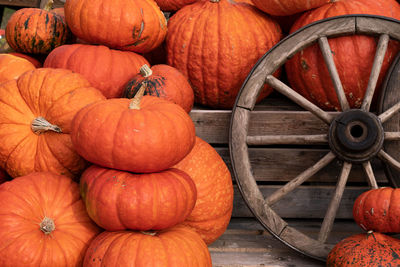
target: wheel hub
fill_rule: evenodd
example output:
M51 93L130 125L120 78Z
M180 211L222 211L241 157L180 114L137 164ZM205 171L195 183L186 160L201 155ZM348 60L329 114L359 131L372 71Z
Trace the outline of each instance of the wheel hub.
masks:
M349 162L358 163L370 160L371 158L375 156L382 147L384 139L384 131L381 123L379 119L375 114L356 109L346 111L337 116L330 125L329 134L329 144L333 152L341 159Z

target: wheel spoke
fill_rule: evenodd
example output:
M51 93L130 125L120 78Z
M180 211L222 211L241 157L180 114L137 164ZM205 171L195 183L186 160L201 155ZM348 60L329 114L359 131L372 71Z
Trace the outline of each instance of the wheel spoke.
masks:
M322 224L321 229L319 233L318 240L323 243L325 243L332 228L333 223L336 216L337 210L339 206L345 187L347 181L351 170L352 164L347 162L344 162L338 182L336 186L335 192L332 198Z
M331 162L336 156L331 152L330 152L317 162L317 163L306 170L304 171L292 180L284 185L284 186L277 190L275 192L265 199L265 205L272 205L278 201L287 194L291 192L299 186L305 181Z
M386 132L385 131L384 136L385 141L399 141L400 139L400 132Z
M247 136L247 145L275 145L282 144L293 145L297 145L326 144L328 141L328 134L323 134L319 135L276 135L254 136Z
M333 119L331 115L324 111L308 100L296 92L291 88L282 82L278 79L271 75L268 75L265 80L267 84L271 86L276 90L298 104L318 117L323 121L329 125Z
M388 34L382 34L379 39L375 56L368 84L366 91L361 108L361 109L365 111L369 111L372 100L375 90L378 79L381 69L384 58L385 55L387 50L389 39L390 39Z
M344 91L337 69L335 65L331 50L327 37L326 38L325 36L318 39L319 45L323 56L327 67L331 77L334 87L336 91L337 95L342 111L348 110L350 108L345 94Z
M383 149L378 152L379 159L380 158L384 161L389 164L393 167L398 171L400 171L400 162L395 159L388 154L387 154Z
M400 102L398 102L390 108L378 116L382 123L386 122L388 120L400 110Z
M366 162L365 162L362 164L365 172L367 176L367 179L368 183L372 189L377 189L378 187L377 182L375 178L374 171L373 173L372 167L370 161Z

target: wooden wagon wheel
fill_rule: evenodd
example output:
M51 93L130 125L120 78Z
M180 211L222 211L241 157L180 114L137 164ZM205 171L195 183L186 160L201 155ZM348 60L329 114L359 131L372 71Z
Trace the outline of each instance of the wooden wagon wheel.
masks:
M384 143L400 140L400 126L397 114L400 109L400 94L387 89L384 93L384 98L391 97L390 101L383 99L379 115L369 111L382 63L390 39L400 40L400 23L396 20L378 16L362 15L346 15L318 21L303 28L285 38L265 54L256 64L241 88L233 108L230 127L229 146L233 172L243 198L257 219L270 233L289 246L306 255L324 261L334 245L327 242L353 164L361 164L370 187L374 188L378 187L371 164L371 158L379 157L393 169L400 170L400 162L395 159L383 145ZM292 192L307 180L334 160L341 160L343 163L333 196L328 206L317 238L310 237L291 226L274 211L273 205ZM329 129L325 135L277 135L249 136L249 125L253 108L265 82L328 125ZM249 145L314 145L325 144L331 150L317 162L269 195L264 197L256 183L249 157ZM293 55L314 43L318 43L333 82L342 110L334 115L319 108L272 75L279 68ZM350 109L330 51L328 38L358 34L378 36L379 40L367 89L360 109ZM385 123L390 121L392 126L386 128Z

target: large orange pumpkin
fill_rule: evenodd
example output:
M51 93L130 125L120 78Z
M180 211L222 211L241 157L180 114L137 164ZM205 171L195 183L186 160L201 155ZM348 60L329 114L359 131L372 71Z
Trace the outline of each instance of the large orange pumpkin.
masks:
M361 194L354 203L353 210L353 217L357 224L365 230L371 230L383 233L400 233L400 189L396 189L387 187L383 188L369 190Z
M224 233L230 221L233 205L233 188L231 175L225 163L214 148L206 142L200 138L196 136L196 144L190 153L174 167L182 170L189 174L195 183L197 190L197 199L195 207L189 217L185 220L184 224L194 228L208 244L213 242Z
M31 62L26 59L22 58L21 57L9 54L0 54L0 83L3 82L13 79L16 79L25 72L28 71L33 70L36 68Z
M89 43L98 44L102 44L120 50L127 50L141 53L148 52L160 45L165 38L167 31L167 24L166 19L154 0L137 0L133 1L127 0L98 0L94 1L84 0L67 0L64 7L65 15L68 25L75 36Z
M232 108L238 92L250 71L259 58L281 39L282 34L279 26L276 22L253 6L245 3L238 3L228 0L209 0L200 1L184 7L176 12L168 21L168 32L166 41L167 47L167 60L168 64L178 69L189 79L195 94L195 102L215 108ZM263 98L272 91L269 87L261 92L259 99Z
M36 172L25 176L19 177L0 185L0 266L5 267L28 266L82 266L83 259L87 248L92 240L101 230L91 221L86 212L85 207L79 195L78 185L68 177L54 174L49 172Z
M145 96L140 100L139 96L143 95L144 85L139 94L132 99L121 98L109 99L95 103L80 110L73 119L71 135L74 147L79 154L89 161L98 165L110 168L140 173L147 173L161 171L169 168L184 158L191 150L195 142L195 127L189 115L178 105L166 100L153 96Z
M280 16L286 16L291 15L316 8L321 6L327 3L338 1L336 0L251 0L257 8L271 15Z
M56 47L65 43L70 36L70 32L64 18L55 12L51 11L52 0L44 9L34 8L26 8L20 9L13 13L13 14L8 21L5 29L7 42L13 50L17 52L37 54L47 54Z
M327 258L326 267L336 267L375 266L400 266L400 240L380 233L371 231L367 233L353 235L348 237L336 244L334 248L330 252Z
M80 75L64 69L54 69L42 68L26 72L17 79L2 83L0 89L0 167L4 168L12 177L25 175L35 171L50 171L72 177L80 174L87 164L74 150L70 139L71 121L76 112L90 103L104 99L100 91L90 86L89 82Z
M104 168L93 165L82 174L80 181L80 187L81 195L85 203L89 216L100 226L109 231L113 231L129 229L134 230L159 230L168 228L184 221L193 209L196 201L196 187L191 178L185 173L177 169L171 169L161 172L146 174L137 174Z
M111 267L124 266L147 267L154 267L158 266L167 267L212 267L210 254L206 245L197 233L190 229L181 225L179 225L168 229L156 232L134 232L130 231L110 232L104 232L97 236L90 245L86 253L83 266L88 267L96 267L107 266Z
M173 102L181 106L185 111L189 113L193 107L194 97L193 89L184 75L180 71L173 67L164 64L156 65L150 68L149 66L145 64L140 69L140 73L132 77L131 78L125 87L122 97L132 98L138 91L142 85L146 85L146 89L145 94L159 97Z
M360 108L367 87L370 74L376 49L377 39L374 37L363 35L356 35L333 38L329 38L329 43L337 70L342 83L345 94L351 108ZM332 81L320 50L319 46L315 44L298 53L285 64L287 76L292 88L311 101L326 110L340 110L340 106L338 100ZM296 21L291 30L292 32L312 22L330 17L349 14L364 14L381 15L400 19L400 4L393 0L378 0L374 1L358 0L349 0L330 3L305 13ZM379 94L379 88L386 71L399 50L399 45L394 42L389 42L388 50L384 59L379 79L377 85L376 94Z
M142 56L133 52L110 49L107 46L97 45L73 44L71 45L63 45L53 50L47 57L44 63L44 67L69 69L75 72L82 74L93 86L101 91L107 98L120 97L124 89L125 84L129 81L129 79L138 73L140 68L144 64L148 64L148 61Z

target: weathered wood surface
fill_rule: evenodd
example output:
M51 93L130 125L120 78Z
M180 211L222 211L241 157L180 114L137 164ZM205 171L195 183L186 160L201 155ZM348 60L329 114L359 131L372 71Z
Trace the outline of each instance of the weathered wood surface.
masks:
M39 7L40 1L41 0L0 0L0 5L12 6L29 7Z
M326 186L307 185L309 186L301 186L272 206L273 210L280 216L283 218L310 218L317 219L324 218L329 204L335 191L335 185ZM352 219L352 209L354 201L360 194L369 189L369 187L347 186L344 191L339 207L336 214L336 218L341 219ZM253 217L252 213L243 199L237 186L235 184L234 189L234 208L232 217ZM259 190L264 198L282 187L278 185L259 185Z
M275 267L279 266L284 267L310 267L325 266L324 263L305 256L285 245L266 231L260 223L253 219L249 218L232 218L227 230L219 239L209 246L210 251L214 267L254 267L258 266L271 267ZM333 235L329 239L330 242L335 243L350 235L363 232L352 220L343 220L334 225L332 231ZM321 222L320 220L288 220L290 226L300 230L300 231L309 236L317 236Z

